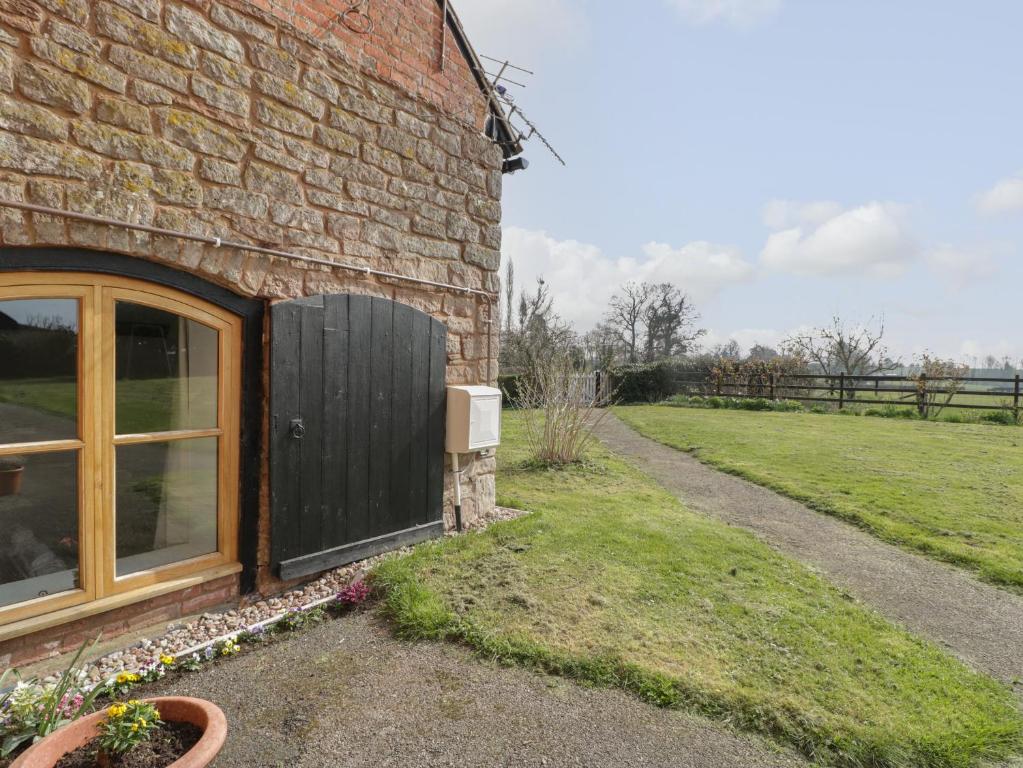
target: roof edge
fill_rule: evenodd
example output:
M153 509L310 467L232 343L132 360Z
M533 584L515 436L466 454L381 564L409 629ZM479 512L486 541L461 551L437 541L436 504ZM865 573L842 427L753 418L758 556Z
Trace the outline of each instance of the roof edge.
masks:
M487 100L490 113L495 119L498 137L494 140L501 146L505 159L521 154L523 150L522 143L517 132L511 123L486 74L483 64L467 36L458 16L449 0L437 0L443 14L446 10L445 27L450 29L461 53L465 59L481 91Z

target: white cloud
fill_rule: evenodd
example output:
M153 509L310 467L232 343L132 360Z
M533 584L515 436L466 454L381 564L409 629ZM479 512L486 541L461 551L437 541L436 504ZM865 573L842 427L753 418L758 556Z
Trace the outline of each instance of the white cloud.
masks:
M736 26L750 26L771 17L780 11L783 0L667 0L668 4L674 8L690 23L701 25L719 22Z
M516 294L524 287L531 290L537 276L543 276L553 294L555 310L580 330L588 330L602 319L608 300L621 285L628 281L671 282L688 293L698 305L710 299L727 286L748 280L753 276L754 268L735 248L699 241L677 248L661 243L650 243L642 247L642 256L613 258L596 246L572 240L556 240L544 232L511 227L505 229L502 249L505 261L513 259L515 267Z
M982 195L978 202L978 208L983 213L991 215L1015 211L1023 210L1023 173L1000 181Z
M587 33L586 18L577 0L455 0L454 5L470 40L477 52L501 59L508 58L515 64L529 68L535 67L548 52L574 50L584 41ZM512 74L512 79L520 79Z
M779 230L797 226L819 226L842 212L842 207L839 203L831 201L824 201L802 202L787 200L776 199L770 201L765 205L762 216L764 224L772 230Z
M855 274L878 277L894 277L903 273L906 267L918 255L918 247L908 229L907 212L904 206L892 203L872 202L846 211L830 202L796 204L773 202L765 210L765 222L789 227L771 234L761 254L761 260L764 265L777 271L801 275L816 275Z
M947 245L941 245L928 252L925 257L927 264L934 273L955 287L960 287L970 282L991 277L996 271L994 259L989 249L983 248L966 249Z

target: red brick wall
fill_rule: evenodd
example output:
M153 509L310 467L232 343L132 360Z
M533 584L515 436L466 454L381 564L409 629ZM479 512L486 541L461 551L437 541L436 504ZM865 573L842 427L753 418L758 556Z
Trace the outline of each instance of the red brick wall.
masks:
M373 30L367 34L355 33L341 23L330 23L352 4L347 0L251 0L252 4L320 39L330 48L353 64L422 98L452 115L481 126L486 113L484 98L449 28L445 27L446 47L443 70L440 66L441 50L442 11L437 0L364 0L363 8L373 22ZM202 6L205 0L189 0Z
M0 670L14 666L20 666L75 650L85 641L94 639L101 633L104 640L161 623L168 623L237 601L239 593L238 575L234 575L215 580L180 591L170 593L73 622L0 643Z

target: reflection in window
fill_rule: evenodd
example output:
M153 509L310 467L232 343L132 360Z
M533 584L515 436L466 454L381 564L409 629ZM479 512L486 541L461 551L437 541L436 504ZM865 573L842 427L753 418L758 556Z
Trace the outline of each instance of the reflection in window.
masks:
M79 552L77 451L55 453L33 454L22 457L0 456L0 607L77 588L79 584Z
M218 438L199 438L180 441L119 446L117 450L116 537L117 575L122 576L184 560L217 551L217 499Z
M116 302L116 432L126 434L217 428L217 384L219 352L218 331L200 323L163 310L128 302Z
M21 299L17 300L0 300L0 444L70 439L77 439L77 397L78 301L73 299Z

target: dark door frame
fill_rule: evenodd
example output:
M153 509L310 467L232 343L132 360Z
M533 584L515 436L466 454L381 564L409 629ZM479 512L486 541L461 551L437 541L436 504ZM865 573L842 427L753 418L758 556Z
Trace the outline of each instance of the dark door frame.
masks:
M243 567L240 586L242 595L254 591L256 584L260 497L260 484L250 481L263 475L261 462L265 396L263 373L264 356L263 335L266 304L263 300L243 297L191 273L131 256L74 248L0 246L0 271L88 272L133 278L175 289L209 302L239 316L243 322L242 392L239 457L239 556Z

